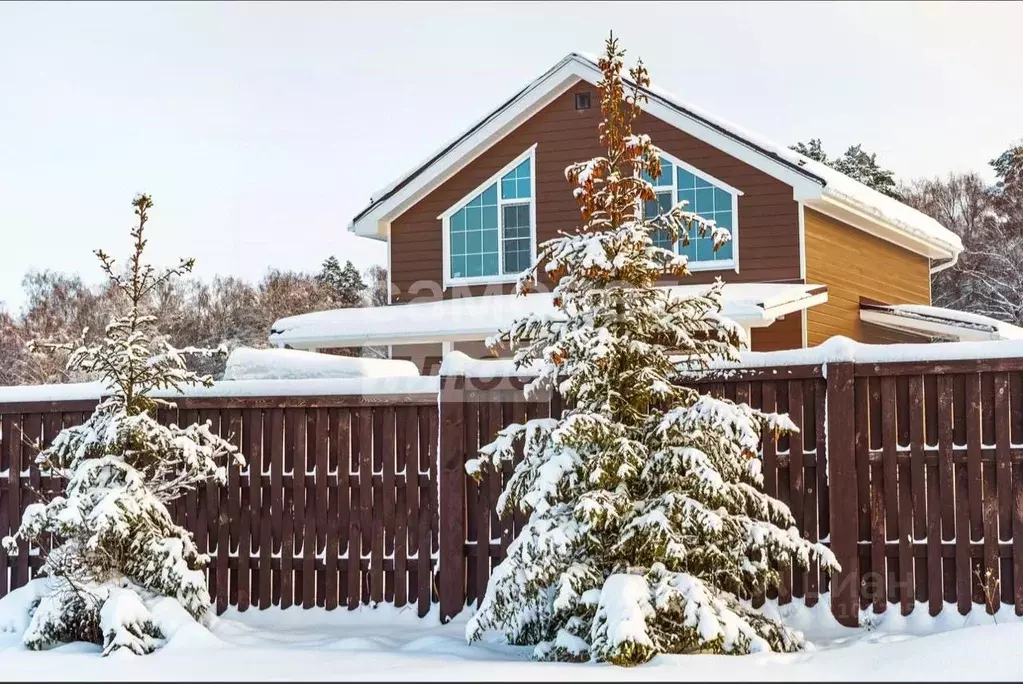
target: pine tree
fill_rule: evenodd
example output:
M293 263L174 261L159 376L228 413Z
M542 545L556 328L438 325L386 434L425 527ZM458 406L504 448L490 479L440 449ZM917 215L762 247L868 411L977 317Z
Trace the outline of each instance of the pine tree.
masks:
M364 294L368 288L359 271L349 259L343 269L335 256L330 256L323 264L320 272L317 276L317 281L328 288L335 305L339 308L350 308L362 305Z
M729 234L678 204L651 221L641 220L640 204L656 198L651 183L661 172L658 151L648 136L632 133L643 93L622 81L623 53L612 36L602 60L600 140L608 155L571 165L565 172L581 208L585 230L543 243L537 263L519 279L519 293L529 292L541 263L554 282L554 302L564 319L536 314L519 320L499 337L514 348L516 365L540 368L528 391L559 390L568 408L560 419L539 419L508 426L466 466L472 476L513 458L518 441L524 453L497 504L505 514L521 509L530 518L493 574L480 608L467 625L467 639L478 640L489 630L501 630L512 643L533 645L538 659L595 660L627 665L648 661L655 653L793 651L803 647L802 636L741 602L780 580L775 568L789 563L805 566L815 557L826 568L835 568L834 558L824 546L801 539L787 506L762 492L761 464L756 455L763 431L789 432L795 429L789 418L699 394L681 383L714 359L737 360L743 329L721 315L721 280L699 296L683 298L655 285L662 276L688 276L687 257L654 245L651 234L658 229L685 243L692 229L720 246ZM636 87L650 84L641 62L629 72Z
M108 324L103 338L92 345L56 345L69 353L68 370L100 375L110 393L82 425L64 429L36 459L41 470L62 476L67 482L63 495L28 506L17 534L3 540L10 554L24 553L29 542L39 547L46 558L41 570L50 580L34 608L23 642L32 650L65 642L83 640L103 644L105 654L122 647L139 654L153 651L164 639L145 603L155 596L174 597L195 620L205 621L210 602L202 567L208 559L197 551L190 532L174 523L166 505L204 481L226 482L226 463L243 463L234 445L211 433L208 424L162 426L154 416L155 409L174 405L151 394L156 390L179 390L194 383L209 386L213 381L185 370L184 351L156 342L155 318L142 310L148 294L171 278L191 271L194 262L189 259L162 273L141 262L151 199L142 194L133 201L138 222L131 232L135 247L123 275L115 270L115 261L101 250L95 252L111 284L126 302L128 313ZM60 541L50 549L48 543L51 535Z
M881 167L877 162L876 153L866 153L859 144L849 147L841 157L829 158L823 149L820 138L812 138L807 143L799 142L789 148L811 159L827 165L844 174L884 194L896 199L900 198L893 171Z
M830 163L826 154L822 147L822 141L818 138L812 138L807 143L799 142L789 148L808 158L826 164Z

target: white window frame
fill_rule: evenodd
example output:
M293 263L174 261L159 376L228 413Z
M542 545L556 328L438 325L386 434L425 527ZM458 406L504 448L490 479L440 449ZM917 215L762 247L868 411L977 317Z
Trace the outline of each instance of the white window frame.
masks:
M455 278L451 277L450 218L465 205L492 185L497 184L498 210L498 262L500 272L504 267L504 206L525 204L522 198L504 199L501 192L501 178L526 160L530 160L530 197L528 201L530 209L530 263L535 262L537 252L536 195L536 154L537 142L455 203L437 218L442 221L443 251L443 290L451 286L502 283L511 283L516 281L521 273L503 274Z
M738 200L744 193L740 190L689 164L659 149L659 156L672 164L704 179L723 190L730 193L732 201L732 226L731 230L732 258L728 260L698 261L690 260L688 266L690 272L725 270L732 270L739 274L739 223ZM672 197L672 206L678 203L678 176L673 170L671 179ZM655 191L659 189L663 192L669 186L665 185L655 186ZM673 246L674 251L678 253L680 241L676 241ZM686 207L686 211L694 211L694 208ZM642 204L640 210L640 218L643 214Z

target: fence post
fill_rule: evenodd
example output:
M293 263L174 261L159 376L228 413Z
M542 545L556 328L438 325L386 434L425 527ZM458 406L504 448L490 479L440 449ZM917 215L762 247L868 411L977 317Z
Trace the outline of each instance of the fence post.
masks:
M441 623L446 623L464 608L466 596L465 561L465 495L464 392L465 378L461 376L441 376L439 411L440 474L439 491L439 578L438 585Z
M854 627L859 625L859 604L860 570L857 550L858 522L855 434L855 397L854 362L841 362L827 364L827 430L828 474L830 506L830 530L831 548L842 569L831 577L831 613L840 624Z

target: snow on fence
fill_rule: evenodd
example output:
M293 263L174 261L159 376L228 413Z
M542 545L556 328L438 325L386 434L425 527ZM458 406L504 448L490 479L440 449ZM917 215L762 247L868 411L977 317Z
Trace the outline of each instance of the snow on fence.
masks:
M173 512L210 554L209 582L218 609L299 605L331 608L373 602L417 604L421 616L439 601L442 620L481 600L491 573L524 521L521 516L502 520L493 509L511 467L485 472L479 484L465 475L464 462L503 425L561 412L559 397L522 398L523 377L497 372L503 366L478 362L461 367L449 363L439 383L436 378L417 378L386 393L345 394L347 381L319 381L316 390L293 391L296 384L270 385L263 396L249 386L229 397L228 383L178 400L177 410L160 412L161 421L206 420L241 447L251 464L224 487L206 487L180 501ZM930 360L915 360L908 345L898 346L900 356L846 353L828 344L815 355L784 353L777 365L761 354L743 368L719 369L692 381L703 391L789 414L802 431L799 436L765 439L762 452L766 489L790 506L802 535L829 543L844 568L831 579L817 571L783 571L781 587L766 597L812 605L827 591L835 618L856 625L861 609L941 612L1012 604L1023 615L1023 349L985 342L982 358L970 358L970 345L931 345ZM31 465L37 444L44 447L62 427L82 421L96 401L71 394L49 402L38 387L15 403L0 391L0 536L17 527L23 509L37 493L55 490L60 484ZM0 550L0 594L25 582L39 564L38 554L7 558Z

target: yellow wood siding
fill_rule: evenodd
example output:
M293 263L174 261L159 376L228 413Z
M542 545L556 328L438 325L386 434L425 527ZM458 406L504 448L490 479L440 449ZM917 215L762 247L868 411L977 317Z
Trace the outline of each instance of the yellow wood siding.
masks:
M912 337L861 323L859 317L859 300L861 296L893 304L930 304L929 259L805 207L806 283L828 286L828 302L808 309L808 345L814 346L835 335L842 335L858 341L874 343L910 341Z

